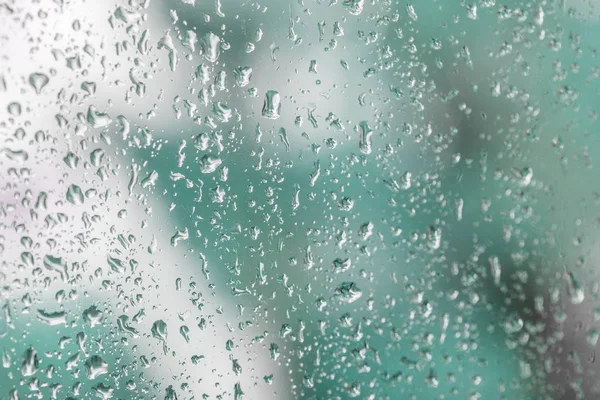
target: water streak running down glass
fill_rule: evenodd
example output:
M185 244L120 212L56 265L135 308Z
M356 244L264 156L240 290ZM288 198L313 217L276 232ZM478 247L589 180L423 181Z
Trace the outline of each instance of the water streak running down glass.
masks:
M600 8L587 0L425 0L409 2L394 0L5 0L0 7L0 399L432 399L591 399L600 396L596 350L600 336L600 234L600 137L598 133Z

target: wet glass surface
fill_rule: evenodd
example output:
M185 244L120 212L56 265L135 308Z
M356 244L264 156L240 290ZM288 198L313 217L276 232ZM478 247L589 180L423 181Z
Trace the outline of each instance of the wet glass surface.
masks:
M10 0L0 3L0 383L1 399L491 399L585 399L598 397L596 350L599 336L598 235L600 195L598 160L598 47L600 9L586 0L424 0L411 2L390 0L106 0Z

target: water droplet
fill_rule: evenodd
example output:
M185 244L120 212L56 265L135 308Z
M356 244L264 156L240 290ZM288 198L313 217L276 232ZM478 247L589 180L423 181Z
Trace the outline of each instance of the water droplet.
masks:
M250 82L252 75L253 70L249 67L237 67L234 71L234 75L236 82L236 83L239 87L243 87L247 86Z
M95 82L87 81L83 81L81 85L81 89L85 91L89 95L91 96L95 94L96 90L96 84Z
M167 349L166 345L167 337L167 324L162 320L158 320L153 323L151 330L152 337L156 338L157 339L161 342L163 343L163 350L166 355Z
M67 321L67 315L65 311L49 312L42 310L37 310L37 316L40 321L48 325L52 326L64 324L66 325Z
M584 301L585 295L583 286L572 271L567 271L566 277L569 285L568 287L571 300L572 304L580 304Z
M588 344L593 348L595 348L597 344L600 337L600 335L599 331L595 328L591 328L588 332L587 337Z
M440 227L429 226L428 231L428 243L427 243L429 248L435 250L439 249L441 244L442 231Z
M29 77L29 84L33 87L36 92L36 94L40 94L43 88L47 85L49 81L49 77L45 74L41 73L32 73Z
M354 15L358 15L362 13L364 9L365 1L366 0L344 0L343 4L350 14Z
M205 35L202 39L201 44L201 50L203 55L205 59L213 63L217 61L219 57L220 53L220 44L221 40L220 37L211 32Z
M221 102L214 102L212 112L214 114L218 121L223 122L225 123L229 121L232 116L232 112L230 108L228 106Z
M23 356L21 366L21 372L24 377L32 376L38 371L39 365L39 361L36 350L31 347L26 350Z
M490 268L490 273L492 277L495 284L495 285L499 285L500 284L502 268L501 265L497 256L493 256L489 258Z
M92 165L96 167L100 166L104 157L104 150L100 149L96 149L90 153L90 161Z
M170 35L170 31L167 31L163 37L159 41L157 47L159 50L165 48L168 52L169 64L171 71L175 71L178 64L179 60L177 53L177 49L176 49L171 36Z
M364 240L366 240L372 235L374 227L374 224L371 222L367 222L360 227L357 233L360 238Z
M471 5L467 5L466 9L467 13L467 16L469 19L476 20L478 16L477 15L477 5L475 4L469 4Z
M133 10L128 9L122 6L120 6L115 10L114 14L115 18L127 24L132 24L136 22L141 18L141 14Z
M0 149L0 154L2 154L8 159L19 163L23 163L27 161L29 157L28 153L26 151L22 150L14 150L7 148L2 148L4 149Z
M369 126L367 121L362 121L359 125L360 132L359 147L360 151L364 154L370 154L372 151L371 136L372 138L373 130Z
M505 321L504 326L505 331L509 334L517 333L518 332L522 330L524 326L524 323L522 319L515 315L515 316L509 318Z
M46 269L59 273L59 274L63 280L66 280L67 274L67 267L63 261L62 258L49 255L45 255L43 260L43 264Z
M279 346L275 343L271 343L269 348L270 356L271 360L277 360L280 355L280 353Z
M271 119L277 119L280 117L281 107L281 99L280 94L274 90L270 90L266 92L262 111L262 115L266 118Z
M237 359L232 359L232 369L236 376L242 375L241 374L242 372L242 368Z
M103 383L96 384L93 388L97 397L103 400L107 400L112 398L115 390L114 388L110 386Z
M22 108L20 103L16 102L12 102L8 104L7 109L10 115L15 116L20 116L22 111Z
M85 369L86 375L89 380L94 380L99 376L109 373L108 365L101 357L97 355L93 355L86 360L85 365Z
M334 296L340 301L346 303L352 303L359 299L362 295L362 291L358 288L354 282L344 282L337 286L334 292Z
M341 273L346 271L351 268L352 263L350 258L343 259L339 258L336 258L333 262L333 269L334 273Z
M176 393L172 385L170 385L166 388L165 392L165 396L164 400L177 400L178 398Z
M196 44L198 41L197 36L195 32L191 30L186 30L181 41L181 43L184 47L188 48L193 54L195 51Z
M215 172L221 164L222 162L221 158L210 154L208 154L203 156L200 160L199 164L200 170L203 174L209 174Z
M183 337L185 340L185 341L189 343L190 340L189 335L189 328L186 326L184 325L180 327L180 333Z
M96 306L92 305L83 312L83 318L86 323L90 325L90 327L93 327L97 325L101 325L102 318L103 314Z
M117 326L121 332L125 333L129 335L134 338L138 338L138 331L134 328L129 325L128 320L129 322L129 317L125 315L122 315L117 318Z
M418 17L414 9L414 6L410 4L407 4L406 7L407 13L410 18L414 21L418 21Z
M341 198L338 202L338 206L341 210L346 211L351 211L354 206L354 201L349 197L346 196Z
M99 112L95 106L90 105L88 109L87 118L88 123L94 128L103 128L109 125L113 121L108 114Z
M240 383L236 383L234 386L234 400L243 400L245 396L245 395L241 388L241 384Z

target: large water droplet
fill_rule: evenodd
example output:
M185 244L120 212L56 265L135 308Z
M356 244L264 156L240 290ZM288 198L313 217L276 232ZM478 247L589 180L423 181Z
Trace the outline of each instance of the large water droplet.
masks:
M339 273L347 271L352 266L350 257L345 259L337 258L333 261L333 269L334 273Z
M80 187L74 184L73 184L68 187L68 188L66 196L67 200L71 203L75 205L80 205L84 203L84 196L83 192Z
M250 82L252 75L253 70L249 67L237 67L234 71L234 75L236 82L237 86L243 87L247 86Z
M202 157L199 162L200 170L203 174L209 174L215 172L222 162L221 158L210 154L207 154Z
M98 354L93 356L89 357L85 363L85 369L86 375L88 379L92 380L100 376L108 373L108 365Z
M221 41L220 37L211 32L205 35L202 39L201 44L201 48L203 56L210 62L216 62L220 54L220 41Z
M567 271L566 277L567 277L569 293L570 294L571 302L574 304L581 304L584 300L585 296L583 287L581 283L572 271Z
M39 362L36 350L31 347L26 350L23 356L21 366L21 374L25 377L33 376L37 371L39 366Z
M280 95L277 91L273 90L266 91L262 113L263 116L269 119L277 119L280 117L281 107L281 99Z
M343 4L350 14L354 15L358 15L362 13L364 9L365 0L344 0Z
M83 312L83 317L84 321L90 325L90 327L93 327L101 324L101 322L103 314L96 306L92 305Z
M49 312L42 310L38 310L37 315L38 319L48 325L53 326L67 323L67 315L65 311Z
M343 282L335 289L334 296L340 301L346 303L352 303L359 299L362 295L362 291L358 288L354 282Z
M87 118L88 123L94 128L102 128L107 126L113 121L108 114L99 112L95 106L90 105L88 109Z
M23 163L27 161L29 157L28 153L26 151L22 150L14 150L7 148L2 148L4 149L0 149L0 154L2 154L7 158L12 161Z
M225 104L221 102L217 102L213 103L213 108L212 112L215 116L219 122L228 122L232 115L232 112L230 108Z
M153 323L151 330L152 336L153 337L157 339L163 343L163 349L166 355L167 349L166 344L168 331L167 333L167 324L162 320L158 320Z
M362 154L370 154L372 151L371 136L372 138L373 131L368 125L367 121L361 121L359 127L360 131L360 135L359 148Z
M43 88L47 85L49 81L49 77L45 74L41 73L32 73L29 77L29 84L33 87L36 92L36 94L40 94Z

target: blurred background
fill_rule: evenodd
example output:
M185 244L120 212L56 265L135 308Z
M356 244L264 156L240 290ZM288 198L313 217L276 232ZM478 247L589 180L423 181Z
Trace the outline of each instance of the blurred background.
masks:
M581 399L598 397L595 356L598 339L598 233L600 190L594 152L600 145L597 135L599 11L593 2L582 0L493 1L275 0L158 1L11 0L0 4L0 270L2 312L0 316L0 398L121 399Z

